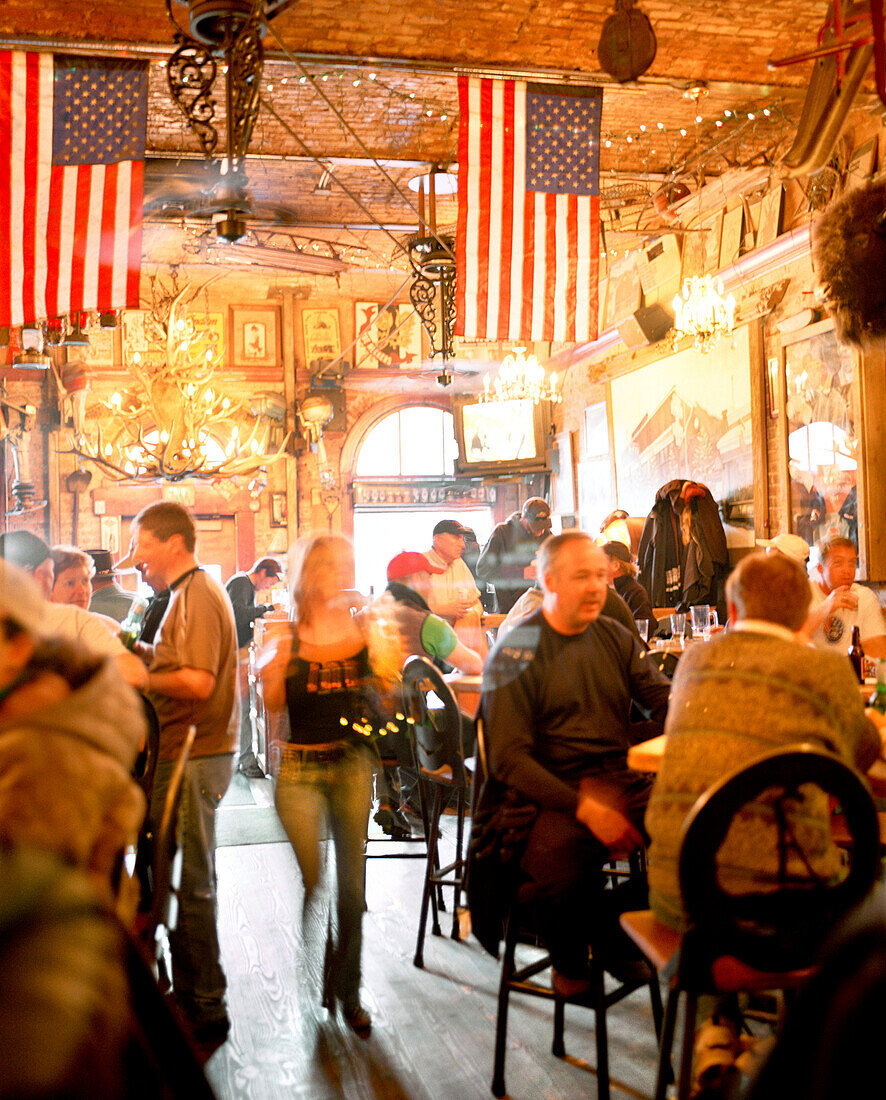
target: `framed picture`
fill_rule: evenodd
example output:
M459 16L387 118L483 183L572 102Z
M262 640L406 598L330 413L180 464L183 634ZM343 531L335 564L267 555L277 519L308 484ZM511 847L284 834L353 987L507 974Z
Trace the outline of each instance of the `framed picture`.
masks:
M274 528L285 528L287 525L287 500L285 491L271 492L269 497L270 505L270 526Z
M747 325L735 330L734 341L723 340L716 350L715 358L692 347L614 379L609 384L617 505L633 516L646 516L654 504L657 491L672 479L690 477L707 485L716 501L728 503L753 497L753 472L750 338ZM730 545L753 545L753 529L738 531L725 526Z
M104 328L97 322L91 322L86 330L89 340L89 348L84 350L84 358L87 365L95 367L114 367L116 360L116 341L118 329L114 328Z
M145 364L159 364L165 361L165 335L148 310L123 310L121 316L122 334L121 338L123 363L126 367L132 364L137 353Z
M698 276L717 271L719 263L724 210L720 209L699 223L694 222L684 237L683 252L682 281L691 276Z
M411 305L403 303L388 305L363 302L356 302L355 307L355 330L357 337L355 356L357 369L397 369L420 365L422 358L421 325L418 316Z
M760 210L759 223L756 240L756 247L759 248L771 243L778 237L780 225L783 186L779 182L775 187L764 195L760 204Z
M302 328L304 344L304 359L312 374L339 358L342 352L339 312L337 308L307 308L302 310Z
M719 264L720 270L734 263L739 257L743 241L743 231L744 211L743 206L739 205L732 210L727 211L724 215L720 245Z
M189 350L189 357L194 361L206 360L206 352L211 352L210 361L213 367L223 367L225 363L225 332L224 315L219 312L207 312L192 309L188 313L188 318L194 325L195 337Z
M862 457L858 411L860 407L859 376L853 351L838 342L831 322L826 320L782 337L781 345L783 372L787 474L790 529L813 545L829 534L838 534L851 539L859 550L865 544L860 522L858 472Z
M616 260L610 265L606 288L606 301L602 328L611 328L632 315L641 304L641 288L637 252L632 252L627 256Z
M265 367L276 367L282 364L279 306L271 304L253 305L231 305L230 310L230 333L231 365L236 368Z
M100 533L101 547L109 551L114 558L120 557L121 547L121 517L117 515L101 515L100 520Z

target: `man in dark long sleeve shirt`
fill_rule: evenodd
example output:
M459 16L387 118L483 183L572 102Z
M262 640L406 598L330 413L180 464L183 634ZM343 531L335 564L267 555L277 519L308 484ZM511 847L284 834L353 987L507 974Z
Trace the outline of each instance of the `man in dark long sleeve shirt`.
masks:
M585 533L571 531L548 540L539 551L538 565L544 595L541 609L510 632L488 658L483 701L493 775L540 805L521 865L529 880L522 896L532 900L539 927L551 954L559 989L570 996L588 982L588 941L617 939L602 917L600 868L609 859L643 844L643 816L651 783L626 767L626 752L632 741L649 738L648 725L633 739L629 719L632 701L653 721L664 722L670 683L647 657L638 639L617 623L599 615L606 598L608 575L606 557Z
M232 605L236 628L238 652L238 681L241 700L238 770L247 777L256 778L262 777L263 773L254 755L252 723L250 709L248 677L249 646L253 638L255 620L274 610L274 605L256 605L256 592L266 590L278 583L281 568L276 559L268 557L259 559L248 573L243 572L234 574L226 583L225 588Z

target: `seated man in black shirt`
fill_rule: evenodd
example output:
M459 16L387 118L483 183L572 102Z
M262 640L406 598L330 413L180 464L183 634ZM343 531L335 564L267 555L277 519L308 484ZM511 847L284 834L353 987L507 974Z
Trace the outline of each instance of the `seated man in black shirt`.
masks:
M606 557L586 533L570 531L545 541L538 554L538 570L543 592L542 607L508 633L487 660L482 707L486 721L491 769L496 778L536 802L540 811L531 831L521 866L528 879L520 897L532 903L537 924L553 960L555 989L569 997L588 989L588 943L618 943L616 916L603 904L601 867L610 859L638 848L644 842L643 817L651 781L627 768L626 753L631 742L649 737L648 726L634 739L628 718L633 701L651 720L664 721L670 683L649 659L638 638L616 622L600 615L606 598L608 574Z

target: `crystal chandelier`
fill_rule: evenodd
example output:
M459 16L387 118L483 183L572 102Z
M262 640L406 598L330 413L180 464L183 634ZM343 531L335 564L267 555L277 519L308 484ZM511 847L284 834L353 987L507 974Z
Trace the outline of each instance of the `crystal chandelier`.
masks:
M706 275L687 277L684 281L681 293L675 296L672 303L675 313L674 335L677 339L692 335L696 348L706 355L717 344L722 336L731 334L734 326L735 298L731 292L725 299L722 279Z
M672 347L683 337L691 336L697 349L704 354L710 352L722 336L731 334L734 326L735 298L731 293L725 299L722 279L703 273L706 259L706 251L701 237L700 253L702 274L685 278L680 293L673 298L672 304L675 314L675 323L672 332ZM695 106L695 133L698 209L698 232L702 235L705 231L702 221L703 211L702 193L704 184L704 168L701 156L699 100L709 93L704 81L693 81L684 93L684 98L691 99Z
M133 383L92 408L75 425L70 453L99 467L104 474L116 480L165 481L177 482L183 479L251 478L251 488L260 486L259 473L284 456L288 434L275 452L268 453L272 418L262 412L256 413L243 402L231 400L214 380L215 367L211 350L199 351L202 334L192 320L182 314L187 287L174 297L164 322L166 355L160 363L144 362L137 351L127 365Z
M557 374L552 371L549 377L534 355L525 356L525 348L517 348L514 352L505 357L494 380L491 382L488 374L484 381L485 391L480 396L480 402L531 401L535 404L544 401L559 403L563 400L557 389Z

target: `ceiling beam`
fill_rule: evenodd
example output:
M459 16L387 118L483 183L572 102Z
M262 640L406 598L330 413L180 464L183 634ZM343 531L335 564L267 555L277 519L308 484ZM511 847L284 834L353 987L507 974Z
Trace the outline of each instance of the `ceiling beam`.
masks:
M479 65L447 60L434 61L404 57L385 57L291 51L291 57L304 65L325 68L373 68L381 70L407 72L412 75L457 75L603 86L610 92L633 94L669 88L681 93L692 81L692 77L647 76L627 84L618 83L604 72L542 67L519 67L489 64ZM23 36L0 39L6 48L36 51L51 51L99 56L143 57L149 59L166 60L173 51L172 33L168 43L140 43ZM708 78L706 82L709 89L739 98L766 97L785 87L796 91L796 86L773 83L746 83ZM265 65L291 65L290 59L282 52L268 48L265 52Z

